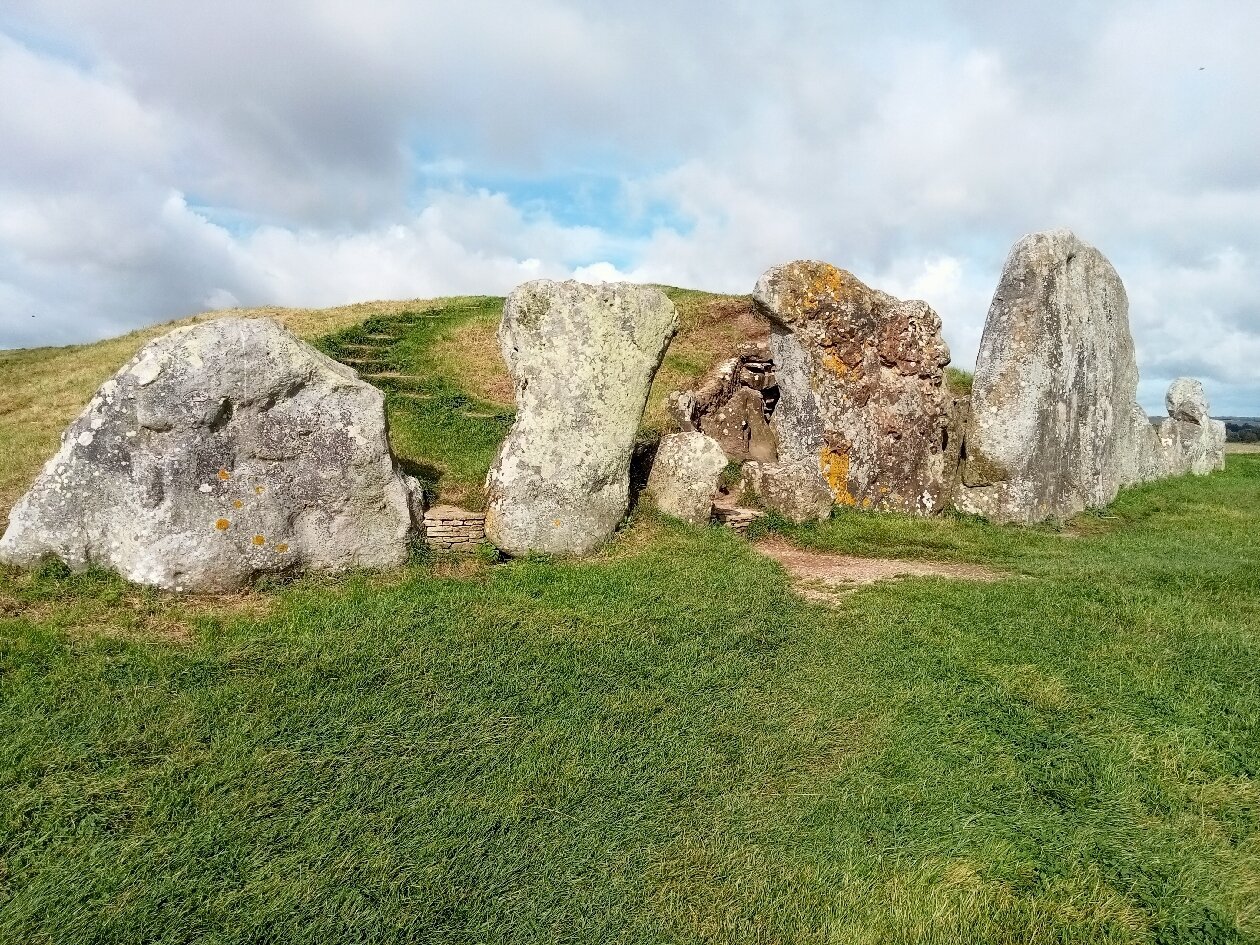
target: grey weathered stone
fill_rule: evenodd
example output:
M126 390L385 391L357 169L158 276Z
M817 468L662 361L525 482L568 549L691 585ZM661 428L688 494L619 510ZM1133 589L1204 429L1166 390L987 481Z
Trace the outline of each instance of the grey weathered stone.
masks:
M777 435L779 462L793 467L796 482L813 468L839 504L926 514L942 509L948 495L943 443L948 422L948 399L942 383L950 354L941 337L939 317L924 301L901 301L868 287L851 274L822 262L799 261L772 268L761 277L753 293L754 302L773 324L771 347L779 397L771 419Z
M1135 401L1138 378L1125 289L1115 270L1102 254L1066 229L1026 236L1016 243L1007 259L987 319L974 376L971 411L965 439L966 458L955 503L964 510L1009 523L1068 518L1084 509L1108 504L1122 486L1150 477L1150 425Z
M424 491L422 483L413 476L404 476L404 482L407 492L409 512L413 526L419 533L423 531L425 519L425 512L427 505L427 497Z
M517 418L488 475L486 533L494 544L512 555L530 552L580 554L591 550L609 537L626 512L629 490L629 466L636 433L653 378L678 323L675 307L658 288L625 284L590 285L542 280L521 285L507 298L498 337L501 351L516 384Z
M398 566L406 560L413 509L424 500L396 469L388 446L383 394L271 321L229 318L177 329L150 343L96 393L90 404L63 434L61 447L11 513L9 527L0 543L0 559L25 566L53 554L74 568L95 565L115 570L131 581L173 590L220 591L242 587L260 575L276 572Z
M1159 424L1153 451L1154 459L1147 465L1152 471L1148 478L1189 473L1204 475L1224 467L1225 456L1224 451L1226 433L1224 423L1210 418L1208 401L1201 382L1184 376L1173 381L1167 392L1165 401L1169 417Z
M720 444L712 438L700 432L684 432L663 437L657 450L645 491L663 513L697 524L704 524L710 521L714 497L718 491L720 475L727 465L727 457Z
M1182 377L1174 380L1170 385L1166 394L1165 401L1168 416L1173 420L1203 425L1209 417L1209 407L1205 391L1201 382L1191 378Z
M794 462L766 463L748 462L743 465L739 491L746 491L756 495L764 506L797 523L828 519L834 503L833 495L814 460L807 458Z

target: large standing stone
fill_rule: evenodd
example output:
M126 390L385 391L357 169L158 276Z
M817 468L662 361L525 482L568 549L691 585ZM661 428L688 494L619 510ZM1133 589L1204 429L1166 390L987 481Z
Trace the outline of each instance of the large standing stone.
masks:
M769 269L758 282L753 295L757 306L773 323L771 348L780 397L772 419L777 434L779 465L791 469L800 495L800 477L814 470L839 504L925 514L940 510L947 497L947 476L943 449L949 417L948 400L943 385L943 370L950 360L937 314L923 301L902 301L866 286L850 273L821 262L799 261ZM758 479L774 472L762 469Z
M1007 523L1069 518L1085 508L1107 505L1122 486L1152 477L1152 430L1136 399L1138 378L1125 289L1114 268L1100 252L1065 229L1023 237L1010 252L988 315L974 376L971 411L965 437L965 460L955 502L961 509Z
M11 513L9 527L0 543L0 560L27 565L50 553L75 568L95 565L115 570L131 581L174 590L219 591L239 588L262 574L301 570L334 571L356 567L391 567L406 561L413 506L423 506L417 485L400 475L389 452L382 394L272 321L228 318L177 329L147 345L101 389L64 434L61 447Z
M675 307L658 288L625 284L591 285L543 280L520 285L507 299L498 336L502 354L515 381L518 415L487 477L488 508L485 532L492 542L508 553L580 554L591 550L609 537L626 512L629 492L629 466L635 437L654 375L678 323Z
M711 437L699 432L684 432L663 437L657 449L645 491L663 513L697 524L707 524L711 518L713 502L718 491L720 475L727 466L727 457L721 445Z

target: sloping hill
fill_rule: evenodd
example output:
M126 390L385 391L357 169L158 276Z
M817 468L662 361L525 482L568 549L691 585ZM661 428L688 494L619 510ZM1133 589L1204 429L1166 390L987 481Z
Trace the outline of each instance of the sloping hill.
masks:
M0 454L0 514L5 514L57 447L60 432L88 401L97 387L153 338L177 326L229 315L275 318L387 391L395 450L403 461L445 490L444 499L477 502L478 485L495 446L510 423L513 392L494 339L503 299L492 297L455 297L442 299L368 302L322 310L270 308L209 312L88 345L0 351L0 432L7 447ZM739 337L755 328L748 299L669 287L666 291L679 307L681 327L657 379L648 411L648 424L660 424L664 394L707 371Z

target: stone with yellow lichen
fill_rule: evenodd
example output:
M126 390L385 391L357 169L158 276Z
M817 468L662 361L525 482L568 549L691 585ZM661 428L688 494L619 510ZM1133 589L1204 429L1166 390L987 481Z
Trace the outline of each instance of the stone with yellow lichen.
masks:
M822 262L799 261L772 268L761 277L753 293L756 306L772 321L771 347L780 394L773 416L781 465L796 472L817 468L817 477L838 504L925 514L936 512L946 506L952 474L947 446L950 420L949 398L944 388L944 367L950 362L938 315L923 301L902 301L866 285L850 273Z

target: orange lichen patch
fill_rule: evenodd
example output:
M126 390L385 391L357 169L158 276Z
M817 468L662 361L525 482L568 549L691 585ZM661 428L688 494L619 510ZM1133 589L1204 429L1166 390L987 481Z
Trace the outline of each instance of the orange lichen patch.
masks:
M225 518L218 518L215 523L215 528L221 531L228 529L230 525L230 521Z
M289 550L289 546L285 543L280 543L275 546L275 550L279 553L283 554Z
M563 520L557 519L553 521L553 525L557 527L561 526Z
M824 298L837 299L845 293L845 275L843 271L831 266L816 266L811 268L808 281L804 292L807 303L813 304Z
M259 534L255 534L252 539L252 544L256 546L260 546L265 545L266 541L265 536Z
M217 474L218 478L223 481L230 480L230 473L225 469L220 469Z
M822 360L823 366L832 371L839 376L843 377L849 370L848 366L841 360L832 353L828 352L823 355Z
M233 500L232 504L235 509L241 509L243 506L243 502L240 500Z
M264 490L263 486L255 486L254 491L255 495L259 495L263 494Z
M848 506L853 506L857 504L856 500L848 489L848 481L849 459L847 455L824 447L820 456L821 468L829 488L837 503Z

